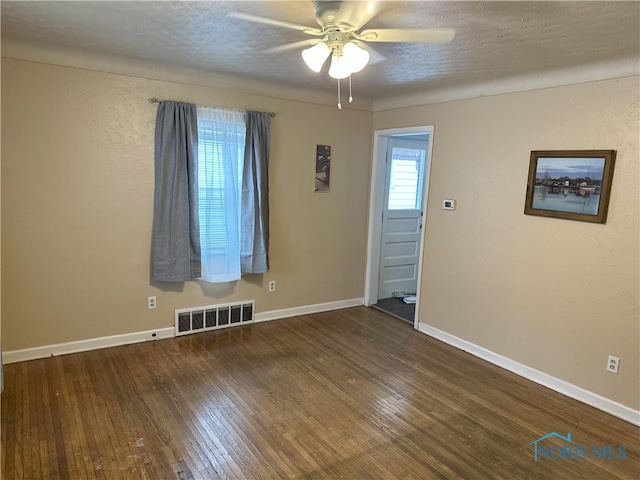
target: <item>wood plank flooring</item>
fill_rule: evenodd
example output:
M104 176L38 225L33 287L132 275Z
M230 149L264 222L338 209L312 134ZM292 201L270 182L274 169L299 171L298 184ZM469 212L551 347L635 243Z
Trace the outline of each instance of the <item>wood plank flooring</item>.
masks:
M5 391L2 395L2 479L153 479L549 479L636 479L640 477L639 428L537 385L419 333L409 325L373 308L357 307L188 336L5 365ZM551 432L570 433L577 445L592 446L625 446L626 458L584 458L539 458L535 461L531 442ZM549 451L564 452L567 444L552 438L545 441Z

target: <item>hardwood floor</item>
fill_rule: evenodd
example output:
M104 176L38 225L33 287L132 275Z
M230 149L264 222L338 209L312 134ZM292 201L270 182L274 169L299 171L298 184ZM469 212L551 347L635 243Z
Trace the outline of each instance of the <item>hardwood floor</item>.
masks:
M375 309L358 307L170 339L6 365L2 410L2 479L13 479L398 479L639 479L639 428L530 382L429 337ZM588 449L588 458L548 458L542 455L535 462L532 441L554 431ZM626 459L594 458L592 446L599 446L625 447ZM548 452L579 452L558 439L544 440Z

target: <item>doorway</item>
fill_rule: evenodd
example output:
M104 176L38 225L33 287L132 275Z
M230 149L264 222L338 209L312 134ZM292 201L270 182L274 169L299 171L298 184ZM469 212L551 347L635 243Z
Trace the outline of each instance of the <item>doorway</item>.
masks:
M365 288L365 305L379 308L416 326L418 317L420 277L428 192L433 126L423 126L375 131L374 136L374 146L369 214L369 234Z

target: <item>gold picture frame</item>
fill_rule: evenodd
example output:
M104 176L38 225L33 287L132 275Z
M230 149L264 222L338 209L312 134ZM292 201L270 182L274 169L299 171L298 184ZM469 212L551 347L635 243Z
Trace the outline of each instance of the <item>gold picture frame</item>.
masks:
M616 154L615 150L569 150L565 151L531 151L524 214L598 223L606 223Z

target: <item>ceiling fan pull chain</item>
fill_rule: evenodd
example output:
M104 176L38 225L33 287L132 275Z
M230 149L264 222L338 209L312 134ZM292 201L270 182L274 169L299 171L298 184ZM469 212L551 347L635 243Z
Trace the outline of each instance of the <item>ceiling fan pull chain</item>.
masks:
M352 93L352 75L349 75L349 103L351 104L353 100Z
M340 80L340 79L337 80L338 102L338 109L340 109L342 108L341 101Z

